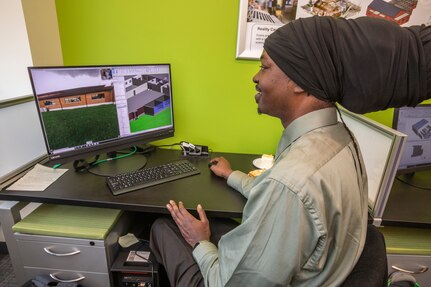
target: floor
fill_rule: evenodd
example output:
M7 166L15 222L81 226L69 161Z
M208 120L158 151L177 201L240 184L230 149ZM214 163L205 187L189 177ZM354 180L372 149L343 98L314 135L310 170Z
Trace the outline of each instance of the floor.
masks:
M17 282L15 277L10 259L8 254L0 253L0 287L17 287Z

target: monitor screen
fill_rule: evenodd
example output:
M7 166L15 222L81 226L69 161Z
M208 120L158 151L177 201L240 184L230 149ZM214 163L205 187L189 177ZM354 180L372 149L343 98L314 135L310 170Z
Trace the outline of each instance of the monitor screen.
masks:
M152 64L150 65L117 65L95 66L33 67L29 67L29 72L37 108L42 127L48 155L53 162L62 163L75 159L80 159L97 154L108 152L172 136L174 131L173 107L170 64Z
M394 109L393 128L403 133L407 134L407 138L404 150L400 162L398 170L399 174L415 172L420 170L431 169L431 105L425 104L414 107L405 107Z

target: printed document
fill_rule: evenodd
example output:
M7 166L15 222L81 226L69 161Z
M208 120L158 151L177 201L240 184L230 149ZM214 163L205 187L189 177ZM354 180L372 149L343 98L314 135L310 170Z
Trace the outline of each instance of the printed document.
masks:
M18 180L13 184L6 189L9 190L32 191L43 191L50 185L54 182L62 175L68 170L66 169L55 169L38 164L36 164L33 169L28 172L23 177Z

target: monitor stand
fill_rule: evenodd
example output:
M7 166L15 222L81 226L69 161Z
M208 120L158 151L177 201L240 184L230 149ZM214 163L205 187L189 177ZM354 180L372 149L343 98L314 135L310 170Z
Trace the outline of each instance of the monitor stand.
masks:
M147 160L146 156L142 154L135 154L126 157L105 161L93 166L90 168L85 168L89 166L89 162L81 160L79 161L75 161L74 166L76 171L87 171L93 174L103 176L111 176L119 174L137 170L146 166ZM105 159L110 158L110 155L105 155L97 157L98 161Z
M418 171L410 173L403 174L397 176L398 179L407 184L414 187L424 189L431 189L431 170L426 170L428 171Z

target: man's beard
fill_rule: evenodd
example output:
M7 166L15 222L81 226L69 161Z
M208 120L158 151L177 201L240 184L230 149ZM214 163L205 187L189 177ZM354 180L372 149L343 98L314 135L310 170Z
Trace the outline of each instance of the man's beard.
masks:
M262 95L260 91L259 93L255 95L255 100L258 106L257 108L257 112L260 116L262 113L262 112L259 106L259 103L260 99L262 96Z

